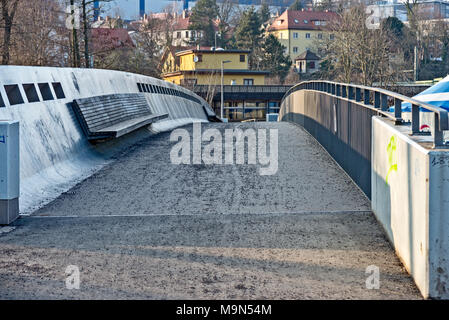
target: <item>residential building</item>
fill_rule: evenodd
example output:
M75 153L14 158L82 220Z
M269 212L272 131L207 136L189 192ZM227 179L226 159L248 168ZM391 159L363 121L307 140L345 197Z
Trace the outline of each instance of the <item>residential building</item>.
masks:
M299 54L308 50L320 53L327 41L333 39L333 34L329 29L329 25L339 17L334 12L324 11L302 10L298 11L294 10L287 10L274 20L272 24L268 27L267 31L277 37L281 44L286 47L286 53L294 61Z
M249 70L248 63L248 55L251 51L243 50L230 50L207 48L192 49L180 51L173 54L173 48L164 51L163 71L162 78L167 81L177 84L190 86L195 85L221 85L221 69L222 61L229 61L223 64L223 74L224 84L229 85L265 85L265 77L268 73L267 71L253 70Z
M172 37L174 46L187 46L191 45L193 41L197 39L202 37L202 31L189 30L190 22L190 12L186 10L183 10L181 15L175 15L173 20L173 24L171 30L173 33ZM218 29L219 20L214 20L214 28L217 33Z
M404 22L408 22L407 8L404 1L394 0L387 0L383 1L378 1L368 6L369 10L371 10L371 15L374 19L373 27L379 27L381 20L390 17L395 17ZM416 15L420 21L439 19L445 19L449 18L449 1L441 0L424 0L417 3Z
M297 57L294 62L295 62L295 68L298 73L304 74L309 73L307 74L313 73L320 70L320 62L321 58L311 51L310 50L306 50Z

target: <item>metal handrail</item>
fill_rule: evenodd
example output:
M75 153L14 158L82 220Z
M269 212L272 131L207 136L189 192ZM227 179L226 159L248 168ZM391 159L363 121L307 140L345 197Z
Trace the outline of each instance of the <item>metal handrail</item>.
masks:
M420 119L419 117L420 107L434 113L434 123L431 129L431 133L433 137L434 148L446 146L444 140L442 131L449 130L449 124L448 111L442 108L431 105L425 102L422 102L388 90L360 85L340 83L322 80L314 80L299 83L295 85L286 92L281 101L281 105L287 96L292 93L299 90L311 90L323 92L349 101L353 101L367 108L375 110L380 114L394 120L395 125L405 124L402 118L402 102L409 102L412 106L411 135L418 135L423 133L420 130ZM393 99L394 105L394 113L388 112L389 104L388 102L389 98Z
M244 93L248 92L255 93L275 93L282 92L292 87L288 85L224 85L224 92L231 93ZM211 88L207 85L196 85L192 91L200 92L207 91ZM220 87L218 86L215 88L217 93L220 91Z

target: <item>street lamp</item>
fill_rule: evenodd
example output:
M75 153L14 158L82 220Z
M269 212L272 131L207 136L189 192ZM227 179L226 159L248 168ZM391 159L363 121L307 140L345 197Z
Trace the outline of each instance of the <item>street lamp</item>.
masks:
M228 60L222 60L221 63L221 119L223 119L224 103L223 85L223 73L224 65L225 63L229 63L232 61Z

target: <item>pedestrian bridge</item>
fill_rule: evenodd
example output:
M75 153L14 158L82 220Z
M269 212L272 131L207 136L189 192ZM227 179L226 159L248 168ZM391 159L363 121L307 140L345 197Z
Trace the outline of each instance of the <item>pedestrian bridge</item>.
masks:
M19 67L1 70L3 106L0 110L0 118L20 121L20 184L9 188L19 190L21 218L0 229L0 298L126 298L181 299L414 299L422 297L447 298L448 286L447 186L449 161L444 144L447 116L445 111L387 91L332 82L305 82L292 87L281 101L280 122L231 123L209 122L216 119L205 101L188 90L147 77L109 71L47 68ZM114 113L108 100L108 117L93 117L86 109L84 123L72 105L72 100L118 94L142 95L149 105L147 110L139 97L139 116L158 117L156 121L114 138L89 142L88 129L102 121L115 121L122 118ZM82 281L80 290L68 290L64 284L66 266L79 266ZM263 176L260 169L267 166L260 156L277 152L276 171ZM188 160L172 161L181 152L172 152L182 140L188 138ZM49 86L54 100L45 100L45 83L59 83L65 95L57 94L58 85ZM413 103L411 115L400 113L402 100ZM238 143L244 135L243 162L238 161ZM30 85L35 82L38 100L30 103ZM230 148L225 139L228 133L237 135ZM419 129L424 122L431 128L430 134ZM266 133L266 143L260 143L262 133ZM126 121L134 116L128 109ZM395 113L387 111L393 105Z
M347 84L342 84L325 81L314 81L299 83L285 95L281 107L280 120L297 123L307 130L328 152L370 199L373 212L385 231L396 252L425 297L449 297L447 288L449 272L449 152L449 147L446 142L449 126L447 110L443 109L385 90ZM402 103L412 104L411 112L402 113Z

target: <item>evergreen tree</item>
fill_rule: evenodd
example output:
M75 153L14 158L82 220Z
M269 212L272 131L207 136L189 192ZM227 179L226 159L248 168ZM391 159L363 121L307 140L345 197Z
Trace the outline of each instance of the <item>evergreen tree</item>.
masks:
M334 5L333 0L322 0L316 5L316 9L320 10L318 11L323 11L328 10L330 11L334 9Z
M240 49L250 50L251 52L249 56L249 65L251 69L259 69L259 59L257 58L259 54L262 40L262 35L260 18L253 6L242 13L239 25L237 27L235 33L235 46Z
M270 71L271 75L278 76L281 82L283 82L288 74L291 66L292 62L290 58L284 54L286 47L281 44L276 37L271 34L264 40L261 57L261 65L262 69Z
M302 10L304 7L302 1L303 0L297 0L287 9L290 10Z
M201 31L203 36L200 39L192 41L192 44L198 44L206 46L214 46L215 38L215 32L214 21L219 13L218 8L216 0L198 0L192 10L190 18L189 30Z
M262 23L262 24L266 22L270 19L270 12L269 7L266 1L264 1L259 9L260 22Z

